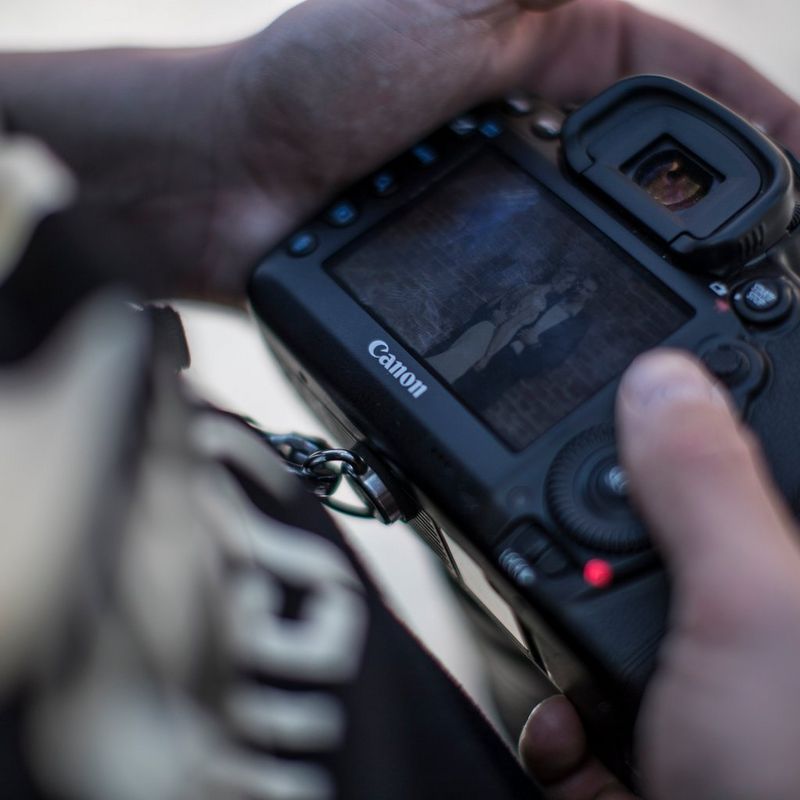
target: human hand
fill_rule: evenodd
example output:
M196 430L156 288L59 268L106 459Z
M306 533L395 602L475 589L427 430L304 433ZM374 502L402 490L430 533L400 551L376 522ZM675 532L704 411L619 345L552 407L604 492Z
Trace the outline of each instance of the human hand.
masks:
M629 471L633 496L664 556L674 584L669 634L664 641L657 671L645 695L635 735L645 797L649 800L796 800L800 795L800 552L797 525L774 488L753 435L740 424L724 396L696 363L674 352L648 354L637 361L622 382L617 404L621 456ZM547 701L532 715L522 739L521 752L530 770L546 785L550 800L624 800L631 798L588 752L585 738L575 712L563 697Z
M241 302L248 273L259 256L343 188L461 110L516 87L532 90L557 102L586 99L626 74L647 71L673 74L714 95L761 124L789 145L800 148L800 123L795 104L739 60L691 34L615 0L581 0L541 14L562 4L553 0L307 0L257 36L227 46L196 50L113 51L90 53L0 56L0 103L13 127L41 136L75 169L83 184L83 203L108 211L139 239L165 249L162 271L144 270L136 277L143 285L158 279L151 291Z

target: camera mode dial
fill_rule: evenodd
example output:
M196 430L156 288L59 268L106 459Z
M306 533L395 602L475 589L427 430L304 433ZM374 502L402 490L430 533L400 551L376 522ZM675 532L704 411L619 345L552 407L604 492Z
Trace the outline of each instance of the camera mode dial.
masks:
M547 482L547 495L549 506L559 526L570 536L581 544L595 549L612 552L631 552L647 548L649 541L643 525L635 515L628 501L628 479L618 462L614 432L612 426L602 426L588 430L572 440L558 455L551 468Z
M750 324L762 326L775 324L783 320L790 312L794 303L794 294L787 281L782 278L759 278L748 282L738 288L733 295L734 308L741 318Z

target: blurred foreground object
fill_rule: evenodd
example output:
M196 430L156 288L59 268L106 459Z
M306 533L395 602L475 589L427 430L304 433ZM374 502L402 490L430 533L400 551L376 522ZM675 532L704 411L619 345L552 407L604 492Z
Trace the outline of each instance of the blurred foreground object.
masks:
M76 189L71 174L37 141L27 137L5 138L0 127L0 284L9 273L20 257L38 222L48 214L65 208L74 197Z

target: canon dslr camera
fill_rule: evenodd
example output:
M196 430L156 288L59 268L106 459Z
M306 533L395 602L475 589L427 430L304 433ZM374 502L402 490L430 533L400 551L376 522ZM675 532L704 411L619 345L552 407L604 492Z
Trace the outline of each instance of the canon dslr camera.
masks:
M538 101L520 99L462 116L356 186L264 260L253 276L250 300L271 347L308 404L328 425L340 446L358 451L398 502L392 516L408 520L435 550L454 577L468 585L477 565L515 613L532 653L557 687L571 696L605 751L623 753L667 622L668 582L643 525L627 501L627 478L617 461L613 423L615 395L620 377L636 355L661 345L696 353L731 392L762 443L781 490L795 508L800 496L800 428L795 421L800 373L793 365L800 341L795 265L800 264L798 164L770 139L706 96L665 77L638 77L622 82L567 116Z

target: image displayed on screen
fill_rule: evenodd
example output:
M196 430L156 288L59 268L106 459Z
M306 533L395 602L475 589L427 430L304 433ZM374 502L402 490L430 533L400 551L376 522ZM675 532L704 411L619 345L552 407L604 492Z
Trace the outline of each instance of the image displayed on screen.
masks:
M521 450L608 384L640 353L663 342L690 318L691 309L601 234L510 161L492 152L480 155L326 264L333 277L514 450Z

